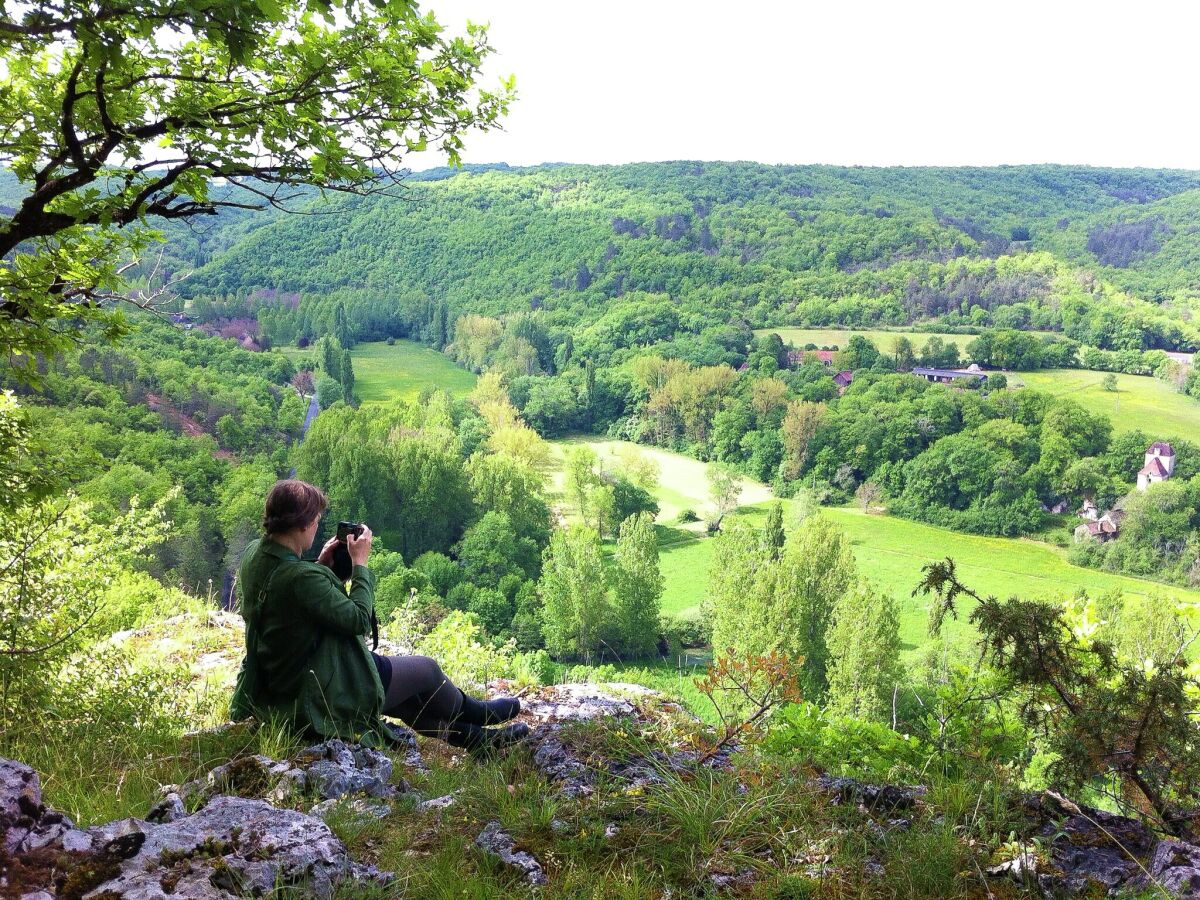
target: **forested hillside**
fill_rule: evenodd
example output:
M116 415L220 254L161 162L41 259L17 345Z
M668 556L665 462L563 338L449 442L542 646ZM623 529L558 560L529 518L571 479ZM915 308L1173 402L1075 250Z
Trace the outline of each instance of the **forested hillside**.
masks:
M452 318L466 312L492 315L545 308L552 324L588 329L576 337L598 345L613 331L644 344L744 319L753 327L793 324L896 325L935 320L948 327L995 326L1059 330L1084 344L1105 349L1194 349L1199 338L1191 321L1200 288L1190 227L1200 174L1039 166L986 169L874 169L687 162L603 167L564 166L466 173L425 183L417 181L394 196L328 198L304 215L276 214L235 242L210 241L211 251L171 251L178 265L197 269L180 289L191 298L244 300L260 288L302 294L308 314L264 317L265 330L278 342L320 336L320 302L333 294L354 298L355 316L376 321L426 302L447 304Z

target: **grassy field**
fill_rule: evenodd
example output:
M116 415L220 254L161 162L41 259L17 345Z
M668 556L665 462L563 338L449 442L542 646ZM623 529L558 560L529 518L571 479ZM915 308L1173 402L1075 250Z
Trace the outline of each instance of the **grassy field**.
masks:
M757 329L754 334L778 333L785 343L790 342L799 348L809 343L821 346L837 346L844 349L850 337L856 334L865 336L875 344L877 348L884 352L891 353L895 339L899 337L908 337L917 349L924 346L933 333L905 331L875 330L854 330L819 328L810 329L783 327L781 328ZM938 333L944 342L957 344L961 352L965 350L966 346L978 336L970 334L954 334Z
M868 515L853 507L821 510L848 534L861 572L898 601L901 615L901 636L907 656L916 652L925 641L928 599L911 596L926 564L949 556L955 559L966 583L982 594L1056 599L1086 591L1093 596L1119 588L1127 596L1168 595L1200 604L1200 592L1075 566L1067 562L1065 550L1041 541L974 536L890 516ZM618 441L586 440L605 460L612 460L620 447L629 447L658 461L661 469L659 528L660 563L664 581L663 612L677 613L698 609L705 598L714 541L698 530L674 526L674 518L682 508L692 508L702 516L709 510L706 464L672 452ZM747 478L737 515L761 525L771 502L770 489ZM946 623L947 636L965 638L971 631L962 619ZM560 470L552 475L553 488L561 492L562 475ZM785 520L790 530L791 501L784 500ZM562 447L578 441L560 441L554 446L561 459Z
M457 396L469 393L477 380L474 374L458 366L443 354L413 341L398 340L391 347L384 342L359 343L351 352L355 378L355 392L363 403L387 402L396 399L408 401L415 400L425 386L442 388ZM314 349L283 348L283 352L294 360L306 359L316 361L318 357Z
M1200 438L1200 401L1177 392L1163 382L1150 376L1118 375L1118 390L1114 392L1105 391L1101 385L1106 373L1086 370L1062 369L1020 373L1012 377L1027 386L1059 396L1069 396L1091 412L1107 415L1117 432L1139 429L1147 432L1155 439L1195 439Z
M897 599L901 616L901 635L906 655L912 655L925 641L928 605L927 598L911 596L926 563L952 556L965 582L979 592L1005 598L1016 593L1025 598L1059 599L1085 590L1093 596L1119 588L1127 596L1163 595L1200 603L1200 592L1075 566L1067 563L1065 551L1042 542L969 535L889 516L868 515L854 508L831 508L820 511L839 525L850 538L860 572ZM712 539L685 534L676 529L660 530L661 566L665 583L663 610L678 613L698 606L704 598L713 547ZM769 503L741 509L738 513L761 524ZM946 636L964 638L970 628L961 620L947 623ZM786 522L788 501L784 501Z
M568 446L586 443L595 450L605 468L617 468L620 452L632 452L654 460L660 466L659 487L655 494L660 507L659 523L673 521L683 509L690 509L703 519L713 511L706 474L708 464L677 453L629 442L583 437L557 441L552 443L558 464L551 472L551 490L561 498L564 480L561 464L564 449ZM772 497L770 488L745 478L739 504L746 505L762 502ZM564 507L569 516L575 512L565 502Z

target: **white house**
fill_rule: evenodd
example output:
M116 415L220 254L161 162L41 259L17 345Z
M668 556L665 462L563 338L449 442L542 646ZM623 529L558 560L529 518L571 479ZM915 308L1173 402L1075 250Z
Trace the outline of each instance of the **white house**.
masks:
M1138 472L1137 481L1137 490L1146 491L1150 485L1168 479L1173 473L1175 466L1175 452L1169 443L1159 441L1152 444L1146 451L1144 467Z

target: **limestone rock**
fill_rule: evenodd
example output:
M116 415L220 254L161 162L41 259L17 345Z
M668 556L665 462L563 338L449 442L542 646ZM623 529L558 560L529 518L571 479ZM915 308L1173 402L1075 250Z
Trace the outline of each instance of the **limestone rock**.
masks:
M383 722L391 738L391 749L404 755L403 765L407 768L422 773L428 773L429 770L422 757L416 735L411 729L385 721Z
M529 718L535 723L593 719L603 717L626 717L634 715L637 710L631 701L613 692L636 696L657 696L656 692L638 685L614 684L602 686L586 683L549 686L522 700L522 718Z
M1200 847L1169 839L1160 842L1156 848L1150 866L1150 876L1169 892L1182 898L1191 898L1200 897Z
M327 897L338 882L386 883L389 877L375 869L352 862L344 846L322 821L293 811L277 809L261 800L223 796L215 797L199 812L166 824L157 825L127 821L122 827L137 827L141 845L121 863L118 875L96 887L90 896L102 896L108 891L124 897L152 899L171 897L181 900L211 900L254 894L269 894L279 885L293 885L314 896Z
M455 793L451 793L440 797L420 802L417 807L423 811L438 811L446 809L456 804L457 800Z
M594 789L594 775L589 769L563 742L557 725L545 725L536 730L530 740L534 747L533 758L534 765L548 780L556 784L565 797L574 798L590 795Z
M484 852L496 858L503 864L520 872L528 884L535 886L548 884L542 865L530 854L516 849L515 841L502 827L499 821L490 821L474 842Z
M334 739L307 748L297 757L296 764L303 769L309 787L323 799L333 799L351 794L362 793L379 798L394 796L396 789L390 782L393 769L392 760L381 752Z

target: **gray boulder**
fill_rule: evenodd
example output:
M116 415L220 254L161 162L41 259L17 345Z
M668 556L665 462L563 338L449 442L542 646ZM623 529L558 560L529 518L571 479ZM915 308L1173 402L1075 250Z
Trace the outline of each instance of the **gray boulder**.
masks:
M44 849L63 849L80 852L90 849L90 838L62 813L46 808L42 801L39 777L33 769L15 761L0 758L0 849L12 856Z
M1200 898L1200 847L1169 839L1160 842L1156 848L1150 866L1150 875L1155 881L1172 894L1182 898Z
M193 815L160 825L129 820L93 830L96 840L111 838L103 852L124 857L116 876L96 886L88 896L105 896L107 891L134 900L155 900L170 897L180 900L226 900L231 897L268 894L280 886L293 886L312 896L327 897L340 882L386 884L391 876L352 861L341 841L319 820L294 811L277 809L258 799L218 796ZM114 851L111 844L124 840L133 852Z

